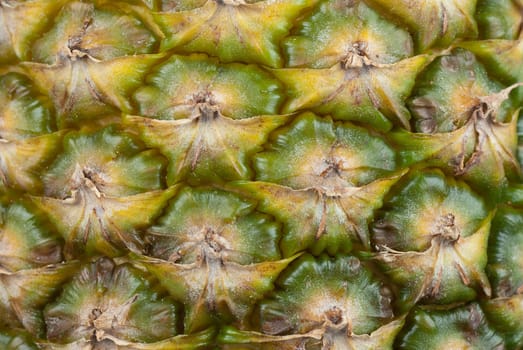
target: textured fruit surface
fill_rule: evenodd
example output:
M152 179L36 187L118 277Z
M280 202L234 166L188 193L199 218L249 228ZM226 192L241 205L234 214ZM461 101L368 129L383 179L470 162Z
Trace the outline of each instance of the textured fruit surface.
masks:
M523 120L519 120L523 104L523 0L0 0L0 349L25 350L262 350L523 349Z

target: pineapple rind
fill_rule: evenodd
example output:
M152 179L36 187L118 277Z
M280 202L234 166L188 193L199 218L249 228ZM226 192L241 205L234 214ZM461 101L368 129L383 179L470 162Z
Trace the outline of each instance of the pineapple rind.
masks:
M288 187L262 181L235 184L243 193L259 200L261 209L273 215L284 224L284 233L281 243L281 249L284 256L290 256L306 249L317 255L325 250L330 254L351 252L354 244L370 248L370 236L368 230L368 224L375 210L381 206L382 199L393 184L400 179L401 173L386 178L382 178L361 187L348 186L331 189L325 189L312 186L298 191Z
M59 263L63 260L62 251L62 241L59 239L43 213L37 211L31 203L25 200L19 200L8 205L0 204L0 264L2 273L10 273L25 269L41 267L46 265Z
M35 194L41 193L42 189L42 182L38 175L53 156L58 149L62 132L55 133L18 140L10 141L0 139L0 189L4 187L7 189L12 188Z
M56 225L58 232L65 238L64 254L69 259L87 255L104 254L111 257L119 256L131 251L138 252L142 250L144 242L139 233L139 229L149 226L160 213L163 208L174 193L176 187L171 187L166 190L158 190L141 193L129 196L113 197L98 196L96 191L84 185L73 192L71 197L64 199L58 199L50 197L31 197L34 203L42 210L47 212L51 221Z
M402 179L388 195L387 199L378 214L376 220L371 229L373 234L372 240L374 245L385 245L395 250L405 251L409 250L422 251L430 247L433 236L439 234L438 231L444 228L442 220L446 215L451 214L453 221L450 227L459 230L460 237L467 237L475 233L489 214L491 208L480 195L471 190L467 184L445 176L441 171L429 169L424 171L412 172ZM462 205L467 202L467 206Z
M499 297L509 297L518 293L523 293L523 259L521 255L521 250L523 247L523 213L520 209L516 209L508 207L502 207L498 211L492 223L492 228L488 251L488 262L487 271L493 288L494 296Z
M121 6L116 2L99 6L98 1L92 1L95 3L85 3L72 1L63 6L55 18L53 28L41 36L34 44L32 50L32 60L38 62L52 64L59 60L59 56L67 56L75 50L81 51L98 60L107 60L124 55L150 53L155 49L156 39L132 13L128 14L125 7Z
M375 223L373 230L373 241L378 251L375 258L383 268L385 272L400 289L400 309L408 309L416 303L448 304L474 300L479 290L487 296L491 296L491 288L485 272L487 261L487 245L492 215L483 201L464 184L445 177L439 172L426 172L413 175L401 186L398 194L385 202L385 211L380 220ZM464 202L468 203L468 207L463 207Z
M400 166L406 167L415 165L415 163L438 167L449 175L468 182L476 191L485 191L486 197L498 202L501 190L511 181L517 182L521 177L521 170L516 156L517 146L517 121L519 109L512 113L507 121L503 123L497 121L489 115L485 117L479 114L473 114L464 126L454 131L430 134L422 133L414 133L402 130L388 134L391 139L400 149Z
M504 86L489 78L485 69L469 51L456 49L452 54L439 57L430 64L425 71L419 75L416 85L416 93L410 98L409 107L416 125L415 131L426 133L440 133L451 132L465 125L471 115L471 111L476 108L483 97L499 92ZM498 110L496 114L496 121L505 122L514 111L507 110L508 105L502 104L503 109Z
M289 113L306 110L310 110L321 115L330 115L336 120L348 120L368 125L380 131L387 131L391 129L394 123L409 129L410 114L404 104L405 99L410 93L414 85L416 76L420 73L429 59L427 55L418 55L394 63L377 66L347 66L345 69L341 63L322 69L300 68L286 68L278 70L272 70L275 76L283 82L287 88L287 93L290 98L283 107L283 113Z
M108 115L117 114L121 111L130 111L132 107L128 97L132 91L142 84L142 80L151 65L164 56L160 54L125 56L101 62L91 57L62 57L53 65L31 62L26 62L22 64L27 74L31 76L41 91L51 91L50 97L58 114L57 123L60 128L72 127L90 121L94 118L101 118ZM110 81L106 78L110 76Z
M304 113L295 117L291 124L275 131L271 135L270 143L266 146L265 150L254 155L254 164L258 180L287 186L297 190L315 187L333 190L339 187L362 186L380 178L391 174L396 168L396 155L393 148L389 146L384 138L370 132L366 129L348 123L334 122L328 117L321 118L311 113Z
M292 35L283 40L282 44L287 57L287 67L328 68L346 59L360 60L372 64L391 64L413 55L413 43L408 31L384 19L362 1L331 0L322 2L304 19L295 25Z
M277 45L280 39L287 34L293 21L305 9L312 6L318 0L274 0L262 1L250 4L227 4L234 1L209 0L200 7L185 12L165 13L155 13L155 18L166 34L166 39L162 41L161 51L174 48L183 53L204 52L217 57L223 62L235 62L256 63L276 68L283 66L283 61Z
M138 114L142 116L167 120L189 118L195 114L195 104L206 103L216 106L224 116L235 119L239 119L261 115L268 115L277 114L283 99L283 93L281 83L265 71L254 65L235 64L219 64L216 59L200 54L194 54L189 56L173 55L167 60L154 67L152 71L146 78L146 85L142 86L135 92L133 97L137 104Z
M4 347L4 349L9 350L38 350L36 345L31 339L31 335L27 334L22 331L17 331L13 332L0 332L0 345Z
M203 0L87 0L80 3L73 0L0 0L0 79L10 80L0 91L4 107L0 109L0 136L5 147L0 151L0 200L4 213L23 204L29 221L34 216L44 229L41 237L62 246L63 254L53 253L14 272L16 263L0 263L1 333L10 346L25 348L36 345L41 349L293 349L402 348L407 334L418 327L415 315L421 308L401 301L407 289L384 272L374 258L378 247L370 244L368 230L392 187L411 168L410 174L428 167L439 168L448 176L465 182L489 205L480 231L459 240L474 252L458 259L452 250L444 247L437 262L455 265L446 272L449 295L470 285L470 297L458 296L458 303L446 304L451 299L425 297L417 302L448 316L467 307L471 330L463 333L439 329L440 335L419 338L442 339L442 347L502 348L522 348L518 288L511 286L503 298L494 271L500 266L490 254L486 276L484 272L486 239L499 248L500 226L488 229L492 214L499 208L496 220L506 214L505 206L522 207L520 168L516 158L518 109L523 101L523 88L513 84L523 81L521 27L523 1L455 0L394 1L384 0ZM372 281L391 287L387 295L397 316L382 320L382 325L370 333L349 335L333 309L328 322L306 333L275 335L260 332L255 310L284 289L273 282L284 277L294 253L306 255L319 262L321 253L347 259L349 253L368 260L362 263L372 272ZM176 335L134 342L100 332L62 344L48 341L42 310L57 302L60 289L71 283L71 277L100 257L113 256L115 264L127 266L155 286L151 292L187 305L176 310ZM262 184L286 189L268 199L254 189L268 169L257 168L257 154L268 155L278 132L291 126L301 112L316 112L320 121L368 133L353 151L362 158L384 159L379 171L359 168L365 175L343 190L314 189L330 200L302 211L292 195L312 188L287 187L264 178ZM151 241L146 230L159 225L158 219L171 210L166 230L192 216L196 221L212 215L188 209L173 213L167 202L188 189L201 192L226 191L215 197L213 213L233 197L248 206L250 214L233 216L234 226L249 216L253 220L240 230L250 233L250 255L256 250L258 228L271 231L251 261L237 245L234 252L221 249L215 232L205 256L193 252L193 286L201 285L207 267L211 283L245 282L242 294L217 293L195 307L182 290L174 287L180 274L169 284L163 271L150 272ZM137 142L138 155L122 158L109 174L120 182L110 196L102 192L90 181L96 177L90 171L84 172L82 194L51 198L42 175L66 153L62 143L65 135L88 135L114 123L115 135L127 135ZM425 69L434 60L454 59L460 46L481 63L481 85L488 87L477 108L467 102L479 98L469 89L452 83L464 70L442 78L451 97L460 95L461 120L474 119L455 130L429 135L407 132L416 128L416 112L406 102L420 96L420 83L430 85ZM144 136L144 117L202 125L202 119L221 122L225 145L212 144L216 133L200 132L189 166L179 173L169 154L185 132ZM63 224L78 210L53 210L46 202L87 198L90 194L86 211L103 208L105 216L84 213L90 224L79 228L76 244ZM371 202L368 215L353 208L358 228L352 238L332 197L356 206L358 195ZM299 211L309 213L313 207L321 219L312 228L310 215L300 216L302 231L313 232L311 244L296 246L286 229ZM293 156L280 147L270 170L314 159L313 152ZM198 87L194 67L167 66L174 60L199 62L203 70L214 67L204 89ZM74 6L94 8L95 16L76 16L78 33L57 14ZM425 271L420 255L443 247L438 242L421 252L406 251L418 273ZM375 201L361 188L390 180ZM31 239L20 219L15 247ZM1 249L19 256L4 240L14 241L0 230ZM191 100L180 115L163 107ZM287 202L287 216L263 204ZM312 95L329 90L335 104ZM237 142L243 125L252 125L251 133ZM330 43L337 53L332 57L320 43ZM6 109L16 115L5 129ZM288 71L303 82L294 89ZM104 28L102 36L90 36L99 24ZM155 329L154 317L140 323ZM299 53L301 42L307 42L308 54ZM178 272L192 263L176 261ZM272 125L262 130L255 124L262 120ZM89 152L103 154L104 142ZM218 89L217 81L226 77L227 85ZM517 278L520 267L508 264L510 268ZM278 266L269 276L261 269ZM206 7L214 18L201 17ZM298 103L303 93L311 104ZM372 148L372 139L387 147ZM186 27L168 27L172 20ZM484 309L489 322L484 321L479 308ZM494 297L490 296L489 282L493 282ZM335 71L347 78L336 81ZM145 198L160 197L153 205ZM67 33L56 29L66 23ZM517 232L510 240L517 246ZM198 245L197 234L190 238ZM389 257L399 253L389 249Z
M209 248L207 244L214 249L223 250L223 259L245 265L250 264L281 259L278 243L280 236L280 225L270 217L255 210L256 202L248 201L233 193L215 189L185 187L180 189L155 225L146 230L145 239L148 243L147 255L165 260L186 264L190 264L200 259L205 250Z
M139 139L134 135L124 132L115 126L111 126L96 130L72 131L63 136L61 151L41 176L45 189L45 195L59 199L64 199L71 196L72 192L78 187L75 176L80 175L90 179L104 195L116 197L134 195L140 193L164 188L164 181L162 177L165 167L166 160L155 150L147 149ZM79 170L83 174L76 174Z
M468 305L455 308L448 310L434 310L418 308L412 313L412 323L402 331L405 333L400 337L397 349L413 350L418 349L436 350L449 349L484 349L501 350L505 348L503 338L493 330L489 325L482 310L478 304L474 303Z
M502 334L506 341L506 349L512 350L519 349L523 346L523 328L521 320L523 319L523 294L517 294L507 297L501 297L485 301L482 305L486 315L495 330Z
M321 326L324 321L330 321L334 323L346 321L349 328L349 335L370 333L393 317L393 313L390 303L390 296L385 286L373 277L372 272L357 257L340 255L333 258L324 255L317 257L307 254L295 261L280 277L278 284L279 290L274 295L260 303L259 317L260 329L269 334L280 334L284 332L292 332L304 333ZM335 309L339 309L341 314L332 315L328 314Z
M4 75L0 77L0 105L2 118L0 120L0 139L12 140L17 140L49 134L57 130L53 119L52 106L48 98L44 95L38 94L33 85L28 77L18 73L12 72Z
M30 59L31 47L31 42L36 40L59 10L68 0L30 0L28 1L7 1L2 6L0 18L0 51L2 54L0 57L0 64L8 63L18 60L24 61Z
M0 276L0 308L5 316L1 322L7 322L3 327L10 327L14 324L16 328L20 325L28 331L36 338L43 338L45 333L45 325L42 313L45 306L51 302L55 294L61 289L63 284L75 271L78 266L78 261L71 261L66 263L52 264L37 268L20 270L13 273L2 273Z
M357 335L348 336L342 332L335 334L324 334L315 330L304 334L296 334L285 336L269 335L257 332L249 331L240 331L231 327L223 327L221 332L218 336L218 341L224 350L243 350L250 349L273 350L293 350L302 347L317 349L320 345L330 349L337 350L355 349L362 350L392 350L394 345L395 338L400 331L404 324L404 318L400 318L381 327L369 334Z
M193 118L170 120L159 120L134 116L126 116L125 121L138 129L147 146L159 148L170 161L167 172L167 184L173 184L187 178L199 183L211 180L215 182L248 179L253 178L253 172L250 167L249 156L259 151L268 138L270 132L285 123L291 117L287 115L267 116L259 116L237 120L226 117L214 110L214 106L203 105L195 107L195 114Z
M517 4L511 0L481 0L477 2L476 13L476 19L479 29L479 37L486 39L506 39L508 40L517 39L523 19L523 16Z
M510 84L523 81L523 66L520 64L523 59L523 37L514 40L494 39L479 41L474 41L462 42L457 45L466 49L474 53L479 60L483 62L485 66L489 67L489 73L496 77L506 84Z
M477 0L424 0L420 1L406 0L368 0L368 3L376 8L393 20L406 25L411 32L415 33L414 38L417 50L424 51L432 47L445 47L460 39L474 39L477 35L477 25L474 17Z
M101 341L94 344L89 340L80 340L66 344L60 344L45 342L38 342L39 349L50 350L92 350L94 346L105 348L120 350L198 350L209 349L209 344L211 344L214 337L215 331L212 327L208 329L197 333L186 335L179 335L163 340L151 343L131 342L118 339L108 335Z
M403 318L393 320L388 291L381 283L375 280L372 274L362 262L353 256L337 256L333 258L323 256L316 258L306 254L292 264L282 275L278 283L280 290L260 304L259 317L260 329L264 333L248 331L239 331L229 327L224 329L219 335L219 342L227 344L260 344L259 349L292 349L300 347L313 348L319 346L330 349L391 349L394 337L403 325ZM226 349L236 349L241 347L230 345Z
M48 341L59 343L69 343L80 339L100 341L108 335L124 340L134 342L155 342L177 335L177 312L178 306L168 299L158 295L144 273L126 264L117 265L109 259L102 258L84 267L76 273L72 280L64 285L60 294L54 301L46 306L44 313Z
M204 329L221 320L237 323L242 327L248 325L247 317L251 312L254 304L274 288L273 283L278 276L296 256L285 259L244 265L230 261L221 256L221 252L208 247L202 254L199 260L191 264L182 264L146 257L138 257L134 260L159 279L161 284L167 289L174 299L183 303L186 308L184 327L186 332L191 333Z

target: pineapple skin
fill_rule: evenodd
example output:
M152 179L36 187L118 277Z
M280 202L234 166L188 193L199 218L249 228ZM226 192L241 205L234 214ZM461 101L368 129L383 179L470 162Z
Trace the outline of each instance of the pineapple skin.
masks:
M523 2L517 0L143 0L0 0L0 313L0 349L322 349L523 349L523 196L520 110L523 105Z

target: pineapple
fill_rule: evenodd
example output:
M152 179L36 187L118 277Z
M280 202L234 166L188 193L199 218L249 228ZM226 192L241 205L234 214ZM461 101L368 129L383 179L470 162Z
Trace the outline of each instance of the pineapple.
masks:
M523 1L517 0L84 0L0 0L0 348L5 349L230 349L370 350L379 349L523 349L523 180L521 175L523 126L517 124L523 101Z

